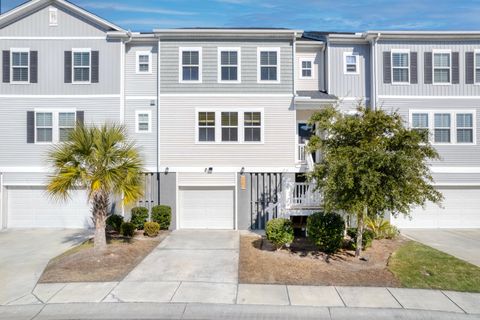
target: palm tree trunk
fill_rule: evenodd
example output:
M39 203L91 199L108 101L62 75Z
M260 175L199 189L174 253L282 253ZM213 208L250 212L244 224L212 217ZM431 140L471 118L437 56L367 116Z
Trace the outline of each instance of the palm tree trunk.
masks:
M107 246L105 229L106 225L106 220L108 213L109 199L107 194L101 190L94 193L92 204L93 202L93 215L95 224L94 245L94 250L95 254L97 254L105 251Z
M367 206L365 209L357 214L357 233L356 244L355 257L359 257L362 250L363 235L364 227L364 219L366 215L367 210Z

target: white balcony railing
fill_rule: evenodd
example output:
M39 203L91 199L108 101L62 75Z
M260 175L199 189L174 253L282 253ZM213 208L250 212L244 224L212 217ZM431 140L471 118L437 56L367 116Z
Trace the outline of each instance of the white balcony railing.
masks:
M294 183L293 193L292 200L292 206L299 208L317 208L321 206L322 200L321 194L317 191L315 191L314 185L310 183Z

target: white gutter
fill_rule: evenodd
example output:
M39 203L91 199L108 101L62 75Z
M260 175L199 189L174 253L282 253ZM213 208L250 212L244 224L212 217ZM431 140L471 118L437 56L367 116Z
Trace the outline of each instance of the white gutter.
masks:
M3 207L4 205L3 201L4 195L3 176L3 172L0 172L0 230L3 229L4 225Z

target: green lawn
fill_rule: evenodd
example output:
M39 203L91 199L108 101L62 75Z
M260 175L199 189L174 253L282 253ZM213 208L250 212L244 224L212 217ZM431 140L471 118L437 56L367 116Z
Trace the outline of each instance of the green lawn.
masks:
M400 280L402 287L413 288L424 288L474 292L480 292L480 268L469 263L437 250L414 241L410 241L392 254L389 264L389 270Z

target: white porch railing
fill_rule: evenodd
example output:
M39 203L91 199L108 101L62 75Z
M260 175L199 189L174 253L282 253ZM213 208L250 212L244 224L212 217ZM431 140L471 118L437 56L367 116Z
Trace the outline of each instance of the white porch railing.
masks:
M293 193L292 200L292 207L301 208L317 208L321 206L322 200L321 194L317 191L314 190L314 185L310 183L294 183Z

